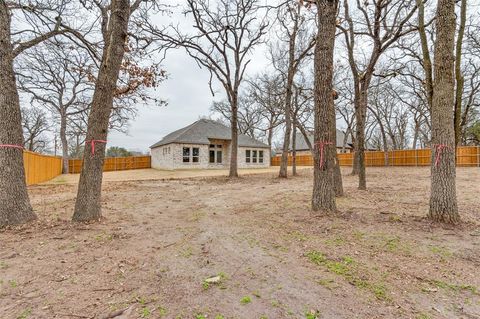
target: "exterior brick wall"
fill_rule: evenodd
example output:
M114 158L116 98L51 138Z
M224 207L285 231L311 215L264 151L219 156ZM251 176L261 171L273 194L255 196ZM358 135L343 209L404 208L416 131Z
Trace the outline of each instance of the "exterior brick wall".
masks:
M170 170L181 169L229 169L231 151L230 142L223 140L211 140L211 144L216 145L222 145L222 164L217 164L209 163L209 145L187 144L173 143L151 149L152 166L153 168ZM238 168L265 168L270 166L270 149L266 148L238 147ZM257 151L263 150L264 155L264 159L263 163L246 163L245 150L258 150ZM190 152L190 162L183 163L183 147L195 148L199 148L199 162L197 163L192 162L192 149Z

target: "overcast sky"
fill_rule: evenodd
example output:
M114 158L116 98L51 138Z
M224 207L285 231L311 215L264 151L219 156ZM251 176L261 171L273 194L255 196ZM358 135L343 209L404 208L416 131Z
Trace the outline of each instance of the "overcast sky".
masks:
M151 145L162 139L166 134L190 124L202 117L210 115L210 108L214 100L221 100L226 96L218 82L214 83L216 94L213 98L208 85L209 73L206 69L200 69L193 59L187 55L183 49L169 51L163 65L168 74L168 79L151 93L167 101L169 105L160 107L140 105L137 118L131 122L128 135L113 131L109 133L108 146L121 146L130 150L147 151ZM255 74L267 68L269 63L266 57L266 51L264 47L256 50L252 56L252 60L247 69L247 76ZM172 16L175 21L184 24L192 24L182 15L177 13Z

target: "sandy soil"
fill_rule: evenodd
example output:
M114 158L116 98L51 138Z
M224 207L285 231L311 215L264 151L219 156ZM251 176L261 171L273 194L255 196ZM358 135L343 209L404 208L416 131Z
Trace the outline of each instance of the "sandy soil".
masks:
M131 181L154 180L164 180L181 179L199 177L213 177L228 176L229 172L230 171L221 169L217 170L174 170L176 171L168 170L146 169L139 169L135 170L121 171L104 172L103 180L106 182L117 181ZM65 174L59 176L48 182L45 184L55 184L78 183L79 179L79 174ZM251 169L239 169L238 171L240 176L255 174L270 173L278 172L278 167L269 167L271 168Z
M463 223L456 227L446 227L429 223L424 217L428 209L429 170L424 168L370 168L368 172L369 191L357 191L355 177L344 176L346 196L337 200L339 212L328 216L313 213L309 208L312 179L311 170L303 170L301 176L285 180L278 180L273 173L245 176L233 182L223 177L116 182L107 180L104 185L103 210L105 218L100 222L87 225L70 223L76 190L76 184L62 183L30 187L30 195L39 220L29 225L0 231L0 318L106 318L116 311L124 312L118 318L275 318L480 318L480 203L479 192L480 169L458 168L458 197ZM204 280L213 276L220 276L209 283Z

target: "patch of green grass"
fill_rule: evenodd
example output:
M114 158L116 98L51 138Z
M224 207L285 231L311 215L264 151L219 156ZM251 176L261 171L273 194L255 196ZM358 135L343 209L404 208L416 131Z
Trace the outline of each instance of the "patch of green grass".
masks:
M244 305L251 303L251 297L249 296L245 296L241 298L240 303Z
M291 232L287 235L291 238L298 241L303 241L301 242L308 240L308 237L304 234L301 232L297 230L295 230Z
M186 247L186 248L180 251L180 255L183 257L188 258L192 256L193 254L192 248L190 247Z
M388 251L393 252L398 250L399 249L400 239L398 236L393 236L395 237L386 237L385 240L385 247Z
M325 242L327 245L338 246L342 246L342 245L346 244L346 240L344 238L340 237L334 237L336 238L326 240Z
M316 310L311 310L305 313L305 319L320 319L321 315L320 311Z
M26 319L30 317L31 313L32 312L30 308L29 308L25 310L18 316L17 315L17 319Z
M151 314L151 310L148 308L146 307L144 307L140 309L140 317L143 318L149 318Z
M387 293L387 290L384 284L370 281L363 278L366 277L361 275L358 262L353 259L352 257L348 256L343 257L341 261L333 260L326 257L323 253L316 251L311 251L305 254L310 261L315 264L326 268L330 272L340 276L356 287L369 290L370 292L374 294L377 299L386 301L390 300Z
M453 284L438 280L431 280L430 283L441 289L451 290L456 292L464 290L469 291L474 294L478 294L477 288L471 285L466 285L462 284L456 285L458 284Z
M13 288L16 288L18 285L17 281L13 279L8 281L9 285Z
M211 285L207 282L205 280L202 284L202 288L205 290L209 290L208 289L210 286Z
M306 257L313 263L318 265L322 265L327 260L324 254L320 252L316 251L311 251L307 253L306 252Z
M443 258L448 258L453 256L453 254L448 248L440 246L436 246L433 245L429 246L430 251L436 255L437 255Z
M9 265L2 261L0 261L0 269L5 269L9 268Z
M158 307L157 308L158 316L161 318L167 315L167 309L161 306L160 306Z
M429 319L433 318L429 315L430 314L424 313L423 312L419 314L414 318L417 319Z
M215 316L215 319L225 319L225 317L223 315L219 314Z
M206 319L207 317L203 314L196 314L195 317L195 319Z
M321 280L317 280L317 283L326 288L330 290L331 290L337 287L334 285L335 281L330 279L319 279Z

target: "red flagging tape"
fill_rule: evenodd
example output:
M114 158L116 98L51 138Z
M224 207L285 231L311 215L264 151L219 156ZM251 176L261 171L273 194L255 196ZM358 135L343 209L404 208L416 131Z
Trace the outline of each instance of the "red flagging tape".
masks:
M449 146L445 144L434 144L433 146L435 150L435 167L438 167L438 165L440 161L441 156L444 149L449 148Z
M96 140L92 139L92 140L85 141L85 143L90 143L91 147L91 155L92 157L95 153L95 143L105 143L106 145L107 141L105 140Z
M333 143L328 141L324 141L322 142L316 142L315 145L318 145L320 149L320 168L322 171L324 164L324 149L326 145L333 145Z
M21 145L9 144L0 144L0 147L7 148L13 148L22 149L23 151L24 147Z

